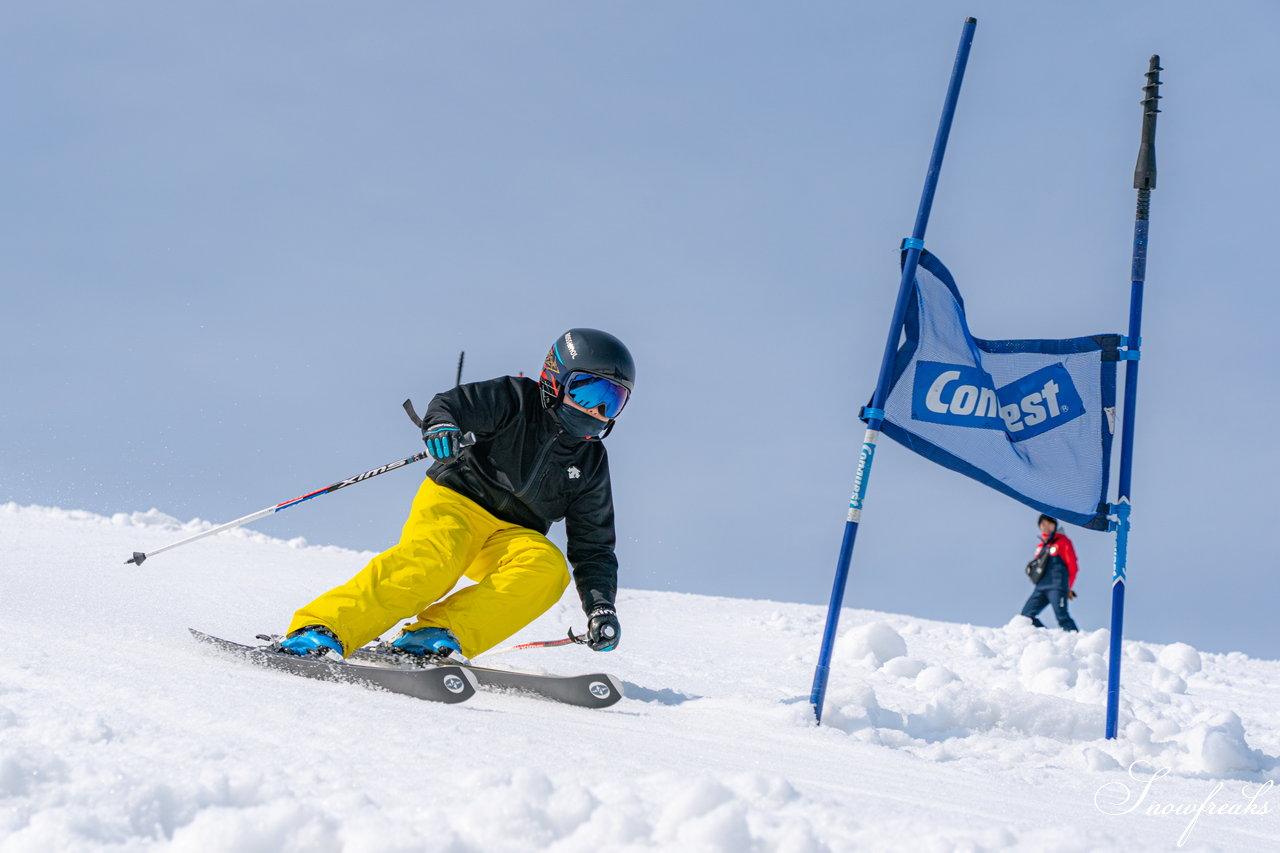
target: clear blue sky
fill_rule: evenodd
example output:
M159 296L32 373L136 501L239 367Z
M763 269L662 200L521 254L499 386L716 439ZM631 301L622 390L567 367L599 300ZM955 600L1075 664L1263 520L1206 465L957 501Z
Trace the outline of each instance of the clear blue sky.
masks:
M1255 253L1275 232L1277 106L1272 83L1280 10L1274 3L737 3L135 3L51 2L13 7L0 34L4 134L0 134L0 499L112 513L158 508L177 517L226 521L421 449L398 403L449 387L460 349L471 380L537 369L549 342L571 325L606 328L630 343L640 368L635 398L611 439L624 586L815 602L827 601L862 429L855 412L871 392L897 283L897 245L911 225L962 18L980 21L928 238L964 290L973 332L984 337L1066 337L1125 329L1140 89L1149 54L1160 52L1166 67L1145 324L1127 634L1278 658L1273 615L1280 588L1270 502L1277 475L1274 323L1280 297ZM1020 609L1036 513L888 443L878 457L846 604L997 625ZM264 533L374 550L394 542L422 467L330 495L258 524ZM1077 619L1087 630L1108 624L1112 537L1080 530ZM165 569L160 557L140 570L104 566L103 582L134 582ZM264 629L288 614L262 613Z

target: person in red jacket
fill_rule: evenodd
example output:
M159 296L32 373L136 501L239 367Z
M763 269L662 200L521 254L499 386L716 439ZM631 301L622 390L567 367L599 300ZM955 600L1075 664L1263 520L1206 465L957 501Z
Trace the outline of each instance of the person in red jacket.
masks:
M1030 618L1035 627L1042 628L1046 626L1036 617L1045 607L1051 605L1060 628L1066 631L1077 631L1078 627L1068 612L1067 602L1076 597L1072 590L1077 573L1078 565L1073 545L1066 536L1058 531L1057 519L1042 514L1039 518L1041 540L1036 547L1035 556L1039 557L1043 549L1049 549L1044 573L1022 609L1022 615Z

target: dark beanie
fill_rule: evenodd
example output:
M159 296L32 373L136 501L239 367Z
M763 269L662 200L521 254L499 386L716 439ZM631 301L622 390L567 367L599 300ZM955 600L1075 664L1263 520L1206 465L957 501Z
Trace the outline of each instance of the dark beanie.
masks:
M1037 527L1039 523L1047 521L1054 525L1055 529L1059 526L1058 520L1048 515L1042 514L1038 518Z

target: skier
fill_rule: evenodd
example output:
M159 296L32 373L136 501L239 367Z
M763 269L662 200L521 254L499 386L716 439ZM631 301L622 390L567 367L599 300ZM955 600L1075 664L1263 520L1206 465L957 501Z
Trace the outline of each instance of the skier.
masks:
M1059 627L1066 631L1077 631L1078 627L1069 614L1067 602L1077 596L1072 590L1078 567L1073 545L1066 536L1058 531L1057 519L1041 514L1038 523L1042 540L1037 546L1034 556L1039 557L1044 549L1049 549L1044 572L1022 610L1022 615L1030 618L1036 628L1046 627L1038 618L1038 614L1048 605L1052 605Z
M421 422L423 438L434 461L414 500L399 543L371 560L358 575L296 611L280 647L297 655L349 654L404 619L412 619L392 645L417 656L458 654L470 658L488 650L538 617L558 601L570 581L566 558L545 535L553 521L566 520L568 559L588 623L586 642L595 651L611 651L620 643L620 627L614 606L617 582L613 504L607 454L601 440L608 435L633 390L635 367L628 349L613 334L578 327L557 338L547 355L538 381L511 376L458 386L433 397ZM463 575L476 583L445 597Z

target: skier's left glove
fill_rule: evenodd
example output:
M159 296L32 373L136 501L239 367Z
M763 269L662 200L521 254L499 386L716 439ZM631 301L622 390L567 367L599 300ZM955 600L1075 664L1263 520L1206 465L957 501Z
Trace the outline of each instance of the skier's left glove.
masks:
M1068 600L1074 600L1078 597L1074 590L1068 590L1068 595L1067 593Z
M423 439L426 445L428 453L435 459L441 461L449 461L457 456L461 441L461 433L458 427L451 423L423 426Z
M587 646L596 651L610 651L617 647L620 637L620 625L615 610L609 606L598 606L590 612L587 634Z

